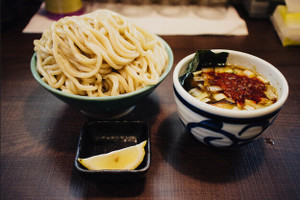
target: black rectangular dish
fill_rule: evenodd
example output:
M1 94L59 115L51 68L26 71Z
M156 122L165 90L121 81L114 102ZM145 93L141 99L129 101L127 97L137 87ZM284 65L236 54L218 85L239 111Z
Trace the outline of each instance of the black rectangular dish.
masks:
M143 178L150 167L150 155L151 151L150 146L150 140L149 129L146 122L140 121L91 121L86 123L83 127L81 131L75 161L75 166L78 172L85 177L92 180L102 182L125 182L137 180ZM137 144L147 139L147 143L145 147L145 154L144 159L140 165L136 169L132 170L88 170L82 165L78 162L78 158L85 158L96 155L110 152L116 150L124 148L130 146Z

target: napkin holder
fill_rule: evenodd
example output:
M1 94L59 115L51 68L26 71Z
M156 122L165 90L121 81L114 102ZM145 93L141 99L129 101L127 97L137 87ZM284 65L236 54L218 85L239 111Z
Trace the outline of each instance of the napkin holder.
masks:
M286 5L278 5L275 10L272 16L271 15L271 20L276 31L280 39L283 46L291 46L300 45L300 11L298 12L289 12L289 11Z

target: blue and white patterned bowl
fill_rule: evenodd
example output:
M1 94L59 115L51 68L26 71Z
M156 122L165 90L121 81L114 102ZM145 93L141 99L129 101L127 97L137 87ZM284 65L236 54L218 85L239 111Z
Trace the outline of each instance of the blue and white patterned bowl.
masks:
M264 131L272 124L287 99L289 90L287 81L279 70L269 63L255 56L240 52L231 50L211 50L216 53L221 52L229 52L227 63L235 64L241 66L254 70L266 77L277 90L279 96L278 101L274 104L265 108L252 111L235 111L216 107L200 101L189 94L181 85L178 78L184 73L189 63L192 59L194 54L187 56L180 61L175 68L173 74L173 82L174 96L179 116L185 126L194 136L197 139L203 143L210 146L220 148L230 148L251 142L259 138Z

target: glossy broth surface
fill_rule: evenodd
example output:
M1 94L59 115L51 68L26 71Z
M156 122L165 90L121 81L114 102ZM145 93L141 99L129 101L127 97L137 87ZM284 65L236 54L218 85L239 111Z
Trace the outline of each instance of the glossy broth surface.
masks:
M263 108L276 102L278 97L276 89L273 87L267 79L253 70L247 69L240 66L232 65L227 65L224 67L220 67L202 68L201 70L193 72L188 84L190 86L187 90L190 94L199 100L215 106L227 109L240 110L254 110Z

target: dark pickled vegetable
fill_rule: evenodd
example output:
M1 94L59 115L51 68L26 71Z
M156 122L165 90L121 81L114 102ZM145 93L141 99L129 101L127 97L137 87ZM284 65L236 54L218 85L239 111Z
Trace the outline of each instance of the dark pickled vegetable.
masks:
M228 55L228 53L227 52L215 53L210 50L197 50L192 60L188 65L186 72L180 77L179 76L179 80L182 86L187 90L191 88L192 88L191 81L193 76L192 72L198 71L202 69L202 68L213 67L225 67Z

